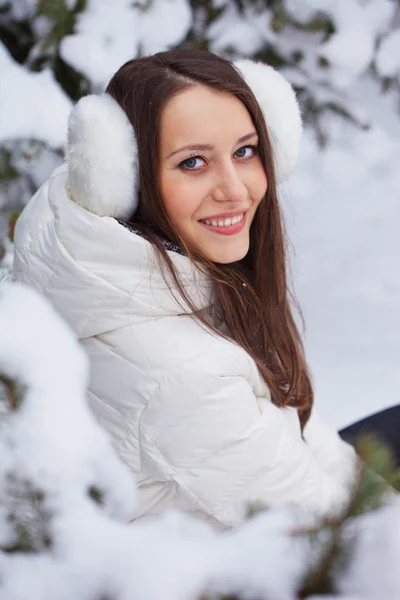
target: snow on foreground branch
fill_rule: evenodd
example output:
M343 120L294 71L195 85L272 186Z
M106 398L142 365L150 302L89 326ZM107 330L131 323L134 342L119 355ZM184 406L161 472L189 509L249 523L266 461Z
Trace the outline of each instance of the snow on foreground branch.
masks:
M301 598L396 599L400 598L400 506L398 501L360 517L320 523L295 511L271 509L259 512L236 530L220 533L175 511L148 522L129 524L135 501L135 491L131 475L114 453L105 433L95 421L86 403L85 392L88 380L88 361L68 327L45 300L34 291L20 284L6 283L0 286L0 375L10 404L8 412L0 416L0 600L205 600L233 593L238 598L293 600ZM339 569L340 560L334 560L341 543L351 550L349 564Z

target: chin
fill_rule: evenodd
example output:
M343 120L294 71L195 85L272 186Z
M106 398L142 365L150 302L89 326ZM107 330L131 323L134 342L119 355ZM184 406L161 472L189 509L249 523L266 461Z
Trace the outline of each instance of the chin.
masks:
M205 253L208 259L215 263L222 264L228 264L240 261L246 256L249 250L249 243L243 243L236 245L232 245L232 247L218 248L211 252L209 247Z

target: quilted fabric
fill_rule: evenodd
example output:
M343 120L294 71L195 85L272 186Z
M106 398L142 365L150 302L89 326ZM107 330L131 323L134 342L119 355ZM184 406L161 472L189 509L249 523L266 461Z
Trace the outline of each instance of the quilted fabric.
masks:
M260 502L266 505L294 505L324 514L336 510L348 499L348 484L352 480L357 461L353 449L313 413L302 438L296 409L278 408L271 402L269 391L250 356L236 344L206 330L193 316L174 288L172 281L164 281L151 244L110 217L95 215L74 203L66 194L66 171L61 166L28 203L17 223L15 234L14 278L31 285L47 296L75 332L91 360L91 376L88 399L97 418L109 433L115 449L131 471L139 487L139 502L132 510L132 519L148 517L170 508L176 508L209 521L217 527L225 528L241 522L249 502ZM213 300L211 284L188 258L176 252L169 253L195 306L211 316Z

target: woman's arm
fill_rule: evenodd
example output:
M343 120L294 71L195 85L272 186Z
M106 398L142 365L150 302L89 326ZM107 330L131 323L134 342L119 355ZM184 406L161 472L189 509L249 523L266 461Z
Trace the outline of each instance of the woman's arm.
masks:
M302 440L296 415L292 409L279 409L266 399L257 399L247 379L241 376L223 375L218 369L219 357L201 357L164 378L142 415L140 430L143 468L157 479L169 482L177 494L192 507L206 512L225 525L233 525L241 521L249 503L260 502L268 506L290 504L321 514L336 511L348 500L349 488L354 471L346 466L346 477L327 468L307 443Z

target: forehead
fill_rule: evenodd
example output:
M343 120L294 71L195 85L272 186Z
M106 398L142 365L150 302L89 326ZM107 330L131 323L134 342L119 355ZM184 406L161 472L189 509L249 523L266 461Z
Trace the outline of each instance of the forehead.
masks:
M226 141L231 143L254 129L251 118L246 108L240 100L228 92L220 92L202 85L196 85L180 92L169 100L162 113L160 125L161 145L173 150L172 146L194 142L216 144Z

